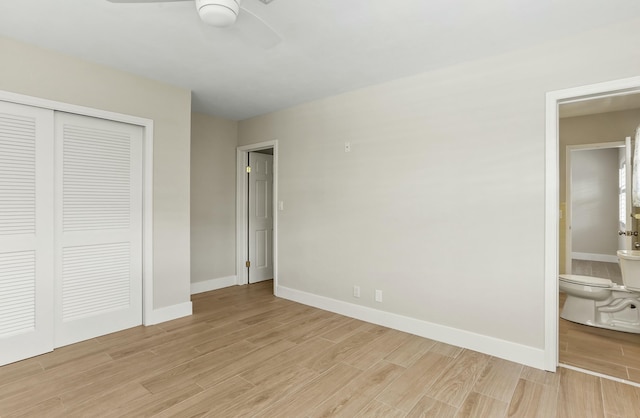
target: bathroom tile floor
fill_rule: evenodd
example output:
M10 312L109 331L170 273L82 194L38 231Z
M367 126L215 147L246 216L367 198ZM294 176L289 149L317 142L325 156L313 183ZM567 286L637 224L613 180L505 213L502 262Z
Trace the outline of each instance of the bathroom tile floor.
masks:
M635 334L592 327L567 321L560 318L559 323L559 362L634 382L640 384L640 334ZM577 260L573 260L573 274L587 275L605 278L618 282L620 278L619 268L616 263L605 263ZM560 293L560 309L562 309L566 297L565 293Z

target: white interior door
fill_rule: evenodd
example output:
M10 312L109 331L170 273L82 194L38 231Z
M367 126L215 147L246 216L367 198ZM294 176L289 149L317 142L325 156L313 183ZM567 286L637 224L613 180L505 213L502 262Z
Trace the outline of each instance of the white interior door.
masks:
M66 113L55 113L56 141L55 211L56 239L55 247L56 295L56 322L55 343L57 347L142 324L142 127Z
M0 102L0 365L53 350L53 266L53 186L51 180L53 176L53 111L4 102Z
M273 156L255 152L249 152L249 165L251 169L249 175L249 226L248 230L249 256L249 283L255 283L273 278Z

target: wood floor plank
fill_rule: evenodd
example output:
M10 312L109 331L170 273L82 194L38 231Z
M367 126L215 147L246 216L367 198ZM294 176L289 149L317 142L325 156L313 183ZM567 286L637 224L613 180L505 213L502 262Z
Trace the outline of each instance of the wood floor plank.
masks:
M601 392L600 379L594 376L588 375L568 369L562 368L558 370L561 374L560 379L557 413L559 418L580 418L591 417L595 418L604 416L604 411Z
M240 319L240 321L248 325L254 325L268 321L273 322L286 323L302 314L311 312L311 308L300 304L290 305L289 309L283 309L278 306L272 306L272 309L250 316Z
M40 363L36 358L33 358L0 367L0 391L2 390L2 386L9 384L11 382L32 376L42 372L44 369Z
M508 405L507 403L475 392L471 392L464 401L456 416L458 418L484 418L489 417L496 418L505 417Z
M628 378L629 380L633 382L640 383L640 369L627 368Z
M361 330L359 329L365 326L365 322L355 319L344 317L339 318L343 325L336 326L321 334L319 334L320 337L328 340L334 342L339 342L352 335L356 332Z
M149 352L143 352L136 355L117 360L101 365L82 374L81 377L85 377L86 384L81 386L72 388L68 390L61 391L60 396L66 408L70 409L89 401L93 401L95 398L119 389L123 384L123 382L138 385L138 379L142 379L149 373L161 370L166 364L166 359L156 356Z
M623 417L640 417L640 388L635 387L610 380L605 379L601 379L604 410L606 414Z
M65 410L61 400L56 397L54 397L41 402L16 412L2 415L3 418L23 418L44 417L51 418L64 416Z
M523 366L521 376L521 378L532 382L547 386L550 386L556 389L559 387L560 379L560 373L558 372L555 373L537 369L527 366Z
M519 381L522 369L521 365L502 359L491 357L487 365L480 375L475 385L472 390L476 392L502 401L507 402L512 398L515 388Z
M390 385L377 396L377 400L387 404L397 409L409 412L424 395L429 389L432 384L453 364L452 358L428 351L419 359Z
M299 343L303 342L309 339L316 338L321 335L345 324L354 319L341 315L328 312L324 312L326 319L317 323L305 332L300 333L293 333L289 339L294 342Z
M521 378L518 383L509 404L507 417L528 418L547 418L556 416L557 406L558 389L552 386L536 383L532 381Z
M433 417L444 418L454 418L458 412L458 408L456 408L443 402L436 400L426 395L424 395L406 416L406 418L429 418Z
M245 417L252 417L257 412L268 408L278 401L284 398L294 391L318 377L317 373L309 369L291 366L279 373L276 379L269 381L269 384L262 386L255 386L246 392L241 402L230 405L228 409L221 412L221 416L232 416L236 418Z
M405 412L391 407L383 403L376 400L371 400L354 418L402 418L406 416Z
M411 365L427 351L435 345L435 341L425 338L413 335L409 335L406 341L402 342L399 346L385 357L386 360L404 367L408 367Z
M254 386L239 377L234 377L221 384L205 390L181 402L174 405L155 415L156 418L173 417L219 417L223 411L244 397Z
M326 399L345 386L356 377L362 373L362 371L346 364L339 363L327 371L322 375L292 393L254 416L259 417L271 418L276 416L289 417L302 417L315 408Z
M428 394L435 399L449 404L456 407L460 407L473 387L476 381L486 366L489 360L489 356L468 350L464 350L455 360L452 364L431 386Z
M151 326L138 326L114 333L101 336L95 338L103 347L110 348L118 345L122 345L130 343L135 343L143 339L151 337L158 334L164 334L166 331L156 324Z
M331 323L331 319L338 317L338 315L324 311L316 310L295 322L295 325L290 326L287 336L288 340L295 343L300 343L312 338L314 338L321 333L317 330Z
M581 355L573 352L568 352L560 358L561 363L597 372L606 375L624 379L628 378L627 368L625 366L595 357Z
M457 358L463 351L462 347L457 347L452 345L441 342L436 342L430 349L430 351L449 357L453 358Z
M389 329L384 329L379 336L367 344L360 347L343 360L344 362L365 371L372 365L377 363L389 354L405 341L409 338L409 334L400 331Z
M102 414L105 405L109 405L115 409L130 402L133 402L149 394L149 392L137 382L131 382L126 384L114 385L104 390L94 392L94 396L88 397L82 403L71 405L62 399L63 404L65 407L64 417L85 417L98 416Z
M208 388L222 382L226 379L236 375L243 375L243 373L254 370L261 365L271 363L271 359L288 351L295 346L293 342L285 340L275 341L267 346L259 347L241 360L243 361L233 361L229 362L222 367L216 369L214 373L199 374L194 381L203 388ZM273 382L274 377L270 375L269 379ZM256 382L261 382L257 378ZM282 371L282 367L278 370Z
M111 409L107 412L102 411L99 415L105 418L134 417L149 417L160 413L202 392L203 388L195 384L190 384L175 389L173 388L165 392L161 392L154 394L147 392L147 394L119 405L118 408Z
M403 367L384 361L380 361L328 398L307 416L311 418L332 417L343 417L350 418L354 416L361 410L380 392L398 377L405 370Z
M364 348L378 337L376 334L365 331L359 331L335 344L334 344L323 352L309 359L308 367L321 373L331 368L356 352Z
M196 350L202 353L209 353L242 341L246 339L274 328L282 326L282 323L275 321L266 321L244 327L240 326L230 333L223 335L216 333L214 337L203 343L193 346Z
M113 359L118 359L161 346L163 344L172 342L176 340L181 340L191 338L202 338L201 333L208 335L212 334L212 329L207 324L201 323L195 323L170 332L159 333L139 341L134 342L130 342L124 345L117 345L106 351ZM187 340L184 344L191 344Z
M246 341L240 341L240 342L195 358L179 365L169 370L162 372L142 381L143 386L152 393L162 392L174 387L178 387L187 384L193 384L203 376L209 373L213 373L218 369L222 368L231 362L247 355L256 350L256 346Z
M50 369L61 366L63 367L74 362L79 358L99 353L104 351L104 345L100 343L95 339L91 339L89 340L59 348L45 356L39 356L37 359L44 369Z
M80 358L70 367L56 367L2 386L0 393L0 416L21 410L52 398L59 396L62 392L82 387L90 383L84 375L85 371L113 361L106 353L98 353Z
M307 368L310 369L309 364L309 359L322 353L332 347L333 343L323 339L313 339L297 345L286 351L269 358L271 359L246 370L240 374L243 378L257 386L262 386L273 379L277 379L282 373L289 373L289 367Z

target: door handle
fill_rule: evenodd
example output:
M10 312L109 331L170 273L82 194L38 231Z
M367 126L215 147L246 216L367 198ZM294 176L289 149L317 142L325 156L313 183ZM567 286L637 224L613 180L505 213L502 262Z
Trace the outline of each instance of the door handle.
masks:
M624 235L629 236L638 236L638 231L618 231L618 235L620 236Z

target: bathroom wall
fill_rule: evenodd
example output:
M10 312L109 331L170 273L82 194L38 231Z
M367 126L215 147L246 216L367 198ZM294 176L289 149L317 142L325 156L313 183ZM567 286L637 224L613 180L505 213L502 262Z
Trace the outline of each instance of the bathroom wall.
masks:
M640 109L635 109L624 111L611 112L575 117L561 118L559 122L559 198L561 214L565 215L566 199L566 150L568 145L577 145L624 141L627 136L634 138L636 129L640 123ZM561 273L565 273L566 253L566 239L565 217L563 216L560 223L559 240L559 264Z
M305 104L240 122L239 143L243 145L274 139L279 141L279 199L286 203L279 215L279 292L338 307L361 306L368 309L353 311L412 327L416 331L465 346L478 347L499 356L539 365L544 341L544 242L545 92L636 75L640 64L640 41L636 35L640 21L615 25L538 47L440 69ZM362 297L352 297L352 285L360 285ZM375 289L383 291L383 302L374 302ZM344 142L351 142L351 152L344 153Z
M595 150L579 150L571 152L571 210L572 258L577 259L600 261L616 261L616 252L618 248L618 212L619 148L608 148Z
M235 284L235 229L236 225L235 214L236 170L237 122L194 112L192 116L191 163L191 272L192 293Z

